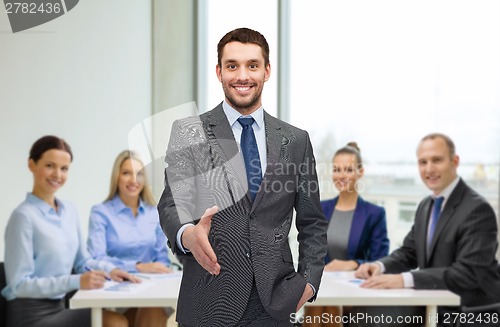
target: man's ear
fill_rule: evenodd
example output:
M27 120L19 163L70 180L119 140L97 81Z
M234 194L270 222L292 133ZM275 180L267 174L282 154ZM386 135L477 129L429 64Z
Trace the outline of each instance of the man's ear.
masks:
M222 82L222 74L220 66L217 63L216 68L216 74L220 82Z
M459 157L458 155L454 155L454 158L453 156L452 160L453 165L456 169L459 165Z
M272 65L268 64L265 70L265 76L264 80L266 83L269 79L271 74L271 66Z

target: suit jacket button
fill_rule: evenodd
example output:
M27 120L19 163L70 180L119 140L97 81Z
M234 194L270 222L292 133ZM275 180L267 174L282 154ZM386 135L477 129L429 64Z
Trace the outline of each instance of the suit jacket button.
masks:
M255 217L255 213L251 213L250 216L251 219L254 219Z
M250 258L250 253L247 252L246 254L247 258Z

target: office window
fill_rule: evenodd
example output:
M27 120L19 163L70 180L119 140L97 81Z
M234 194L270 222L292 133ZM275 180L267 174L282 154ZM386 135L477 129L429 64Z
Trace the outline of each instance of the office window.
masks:
M460 159L459 174L491 203L498 215L500 140L500 1L446 1L438 0L413 2L393 0L371 1L346 1L313 0L291 2L291 100L290 117L291 123L309 131L319 165L327 165L336 149L351 141L357 141L365 162L364 197L385 199L391 245L399 244L411 225L416 204L429 193L419 178L416 162L416 147L421 137L430 132L442 132L454 139ZM330 172L326 169L319 172L321 181L331 184ZM321 197L330 197L336 194L323 192Z
M403 202L399 202L399 222L404 224L408 224L411 226L412 222L413 223L417 206L417 202L409 202L401 201ZM409 226L404 226L407 227Z

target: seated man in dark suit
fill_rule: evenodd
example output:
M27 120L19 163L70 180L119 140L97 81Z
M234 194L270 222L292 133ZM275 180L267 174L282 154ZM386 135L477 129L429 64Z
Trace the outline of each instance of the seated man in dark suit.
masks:
M357 277L367 279L360 287L373 288L448 289L459 294L463 305L475 305L492 303L500 301L500 292L494 287L498 282L496 252L498 244L497 239L497 224L495 214L489 203L481 196L469 187L457 174L459 158L455 153L454 142L446 135L435 133L426 136L421 140L417 149L418 165L422 181L433 194L422 200L417 209L414 224L406 237L402 246L389 255L376 262L361 265L356 272ZM459 307L445 308L438 308L439 315L438 325L453 325L454 313L459 311ZM423 308L399 308L391 308L393 315L423 314ZM489 322L473 317L473 326L494 326ZM382 310L379 308L363 308L369 310Z

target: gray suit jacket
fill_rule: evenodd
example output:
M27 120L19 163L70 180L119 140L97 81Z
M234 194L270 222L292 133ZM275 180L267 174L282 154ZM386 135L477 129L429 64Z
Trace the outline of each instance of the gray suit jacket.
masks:
M500 299L499 289L494 287L499 281L496 270L497 262L495 258L497 247L497 224L495 214L492 208L485 199L460 180L448 199L439 219L429 254L426 253L426 239L429 216L433 200L430 196L426 198L419 204L416 214L414 225L404 241L403 246L381 260L385 267L387 273L396 273L405 272L416 268L420 268L412 272L416 289L449 289L461 295L462 303L468 305L472 300L476 304L485 304Z
M264 117L266 133L267 153L267 166L260 189L253 204L247 191L244 163L225 114L221 105L197 117L192 117L174 122L165 160L168 165L165 171L165 188L158 206L161 225L168 238L168 243L173 252L183 258L184 270L177 310L177 319L181 324L203 326L230 326L237 323L244 312L254 281L263 306L274 319L285 320L294 311L307 283L311 283L318 292L327 249L326 236L327 222L321 210L313 150L307 133L265 113ZM209 238L222 270L218 276L211 275L200 266L191 254L184 254L176 245L177 232L185 223L196 223L207 208L218 205L220 211L213 217ZM288 239L295 207L299 246L298 272L294 267Z

